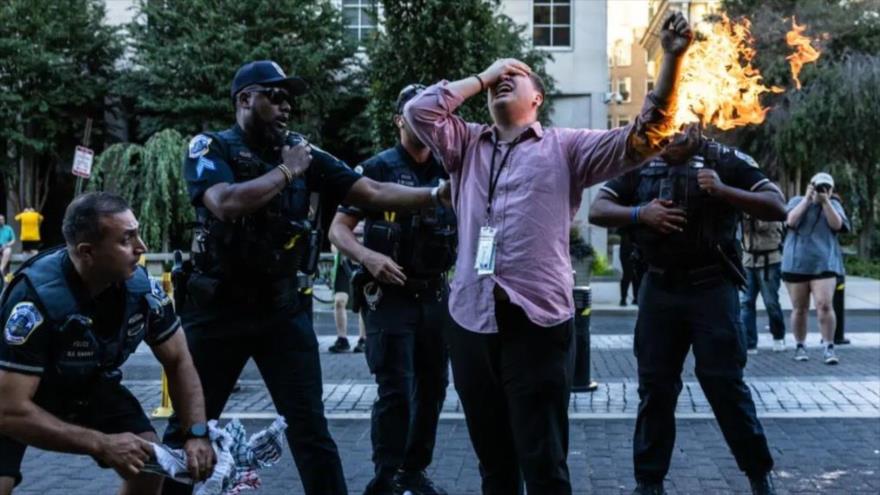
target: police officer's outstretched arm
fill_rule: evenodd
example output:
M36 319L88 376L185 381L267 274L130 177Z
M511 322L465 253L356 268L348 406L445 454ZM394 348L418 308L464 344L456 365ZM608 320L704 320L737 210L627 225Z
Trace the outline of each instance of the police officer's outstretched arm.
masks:
M0 345L0 428L0 434L14 439L22 443L47 450L93 456L110 466L122 477L129 478L136 476L153 453L151 443L132 433L125 433L109 435L63 421L35 403L34 398L49 360L50 336L51 329L37 306L25 297L24 283L20 283L10 289L10 294L3 307L4 335Z
M448 182L435 188L415 188L387 182L378 182L366 177L364 177L355 182L344 199L345 203L361 207L371 207L375 209L400 210L405 210L423 208L433 206L441 201L448 204L451 191Z
M361 264L369 271L372 276L381 282L399 285L404 285L406 278L402 268L389 257L381 253L369 249L359 242L354 234L354 230L360 219L356 216L342 212L337 212L332 222L329 232L329 239L340 251L351 259Z
M771 182L766 177L752 158L745 154L728 148L721 155L719 162L719 169L725 176L723 181L717 170L710 168L704 168L699 171L697 178L700 189L725 201L740 210L761 220L774 221L786 221L786 208L784 198L780 190Z

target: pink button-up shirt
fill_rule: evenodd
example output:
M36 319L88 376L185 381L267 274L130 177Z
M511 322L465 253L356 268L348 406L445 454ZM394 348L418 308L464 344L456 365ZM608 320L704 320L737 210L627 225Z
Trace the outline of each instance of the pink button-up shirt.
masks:
M458 254L449 302L451 315L458 324L472 332L497 333L493 291L496 283L508 294L512 303L522 307L531 321L542 327L557 325L573 317L573 281L569 247L569 231L571 222L581 203L583 188L621 174L637 166L644 158L630 143L630 134L646 120L658 120L665 112L656 112L650 98L646 100L646 111L630 126L607 131L599 130L555 128L542 129L540 123L533 124L513 143L497 141L493 126L466 122L453 113L464 98L448 89L445 81L428 88L408 103L403 116L418 136L442 161L451 178L453 203L458 219ZM487 224L497 229L495 274L479 276L474 266L480 229ZM498 147L495 172L509 148L513 146L496 186L490 218L486 218L491 163L494 146Z

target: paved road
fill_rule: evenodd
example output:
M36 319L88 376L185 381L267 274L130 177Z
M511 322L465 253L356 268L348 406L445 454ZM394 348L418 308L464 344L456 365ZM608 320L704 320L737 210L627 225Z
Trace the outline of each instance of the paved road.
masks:
M792 361L791 352L771 353L769 336L762 331L759 354L750 356L745 372L777 461L775 473L781 493L880 493L880 313L861 313L846 319L853 345L839 347L841 365L832 367L821 364L816 332L811 331L811 360L805 364ZM637 404L635 362L631 352L634 315L599 315L592 319L593 376L602 384L594 394L574 394L571 407L571 444L570 465L576 494L628 493L633 489L630 443ZM332 314L317 313L316 328L322 348L325 404L334 437L339 444L351 493L359 493L371 475L368 413L376 392L362 355L326 353L334 334ZM679 400L678 442L668 483L670 494L747 493L747 484L730 455L693 373L693 361L689 356L683 377L685 387ZM17 494L112 494L117 483L113 472L98 469L88 457L53 454L31 449L26 456L24 468L26 479ZM449 387L431 475L454 495L479 494L479 477L455 391ZM265 427L275 410L252 362L243 372L241 391L232 396L225 417L241 418L249 430ZM140 349L125 366L126 382L150 411L159 401L159 367L147 348ZM265 472L262 494L302 493L288 452L282 464ZM165 423L160 419L155 425L161 433ZM766 325L766 318L759 318L759 329ZM355 322L351 320L351 335L355 335Z

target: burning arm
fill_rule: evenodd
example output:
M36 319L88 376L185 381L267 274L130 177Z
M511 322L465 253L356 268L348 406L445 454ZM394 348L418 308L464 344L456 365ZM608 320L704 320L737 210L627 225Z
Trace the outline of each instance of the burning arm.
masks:
M666 139L676 133L673 118L676 112L676 96L685 54L694 37L693 33L687 21L681 13L676 12L670 15L665 21L661 30L661 43L664 53L659 74L654 92L648 96L648 101L637 121L629 141L630 154L645 159L657 153L665 145Z

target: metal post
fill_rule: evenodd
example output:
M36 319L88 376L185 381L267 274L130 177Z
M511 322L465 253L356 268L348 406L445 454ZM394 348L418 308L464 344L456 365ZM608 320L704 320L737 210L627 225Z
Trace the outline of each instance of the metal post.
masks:
M850 340L845 338L845 310L844 306L845 284L845 276L840 275L837 277L835 290L833 298L833 307L836 317L836 325L834 339L834 345L842 345L849 344Z
M572 392L592 392L598 388L598 383L591 379L590 332L591 298L591 288L587 286L574 287L575 315L574 320L576 349Z
M87 117L82 145L85 147L89 147L92 128L92 119ZM75 196L73 197L79 196L82 192L84 181L82 177L77 176L75 187Z

